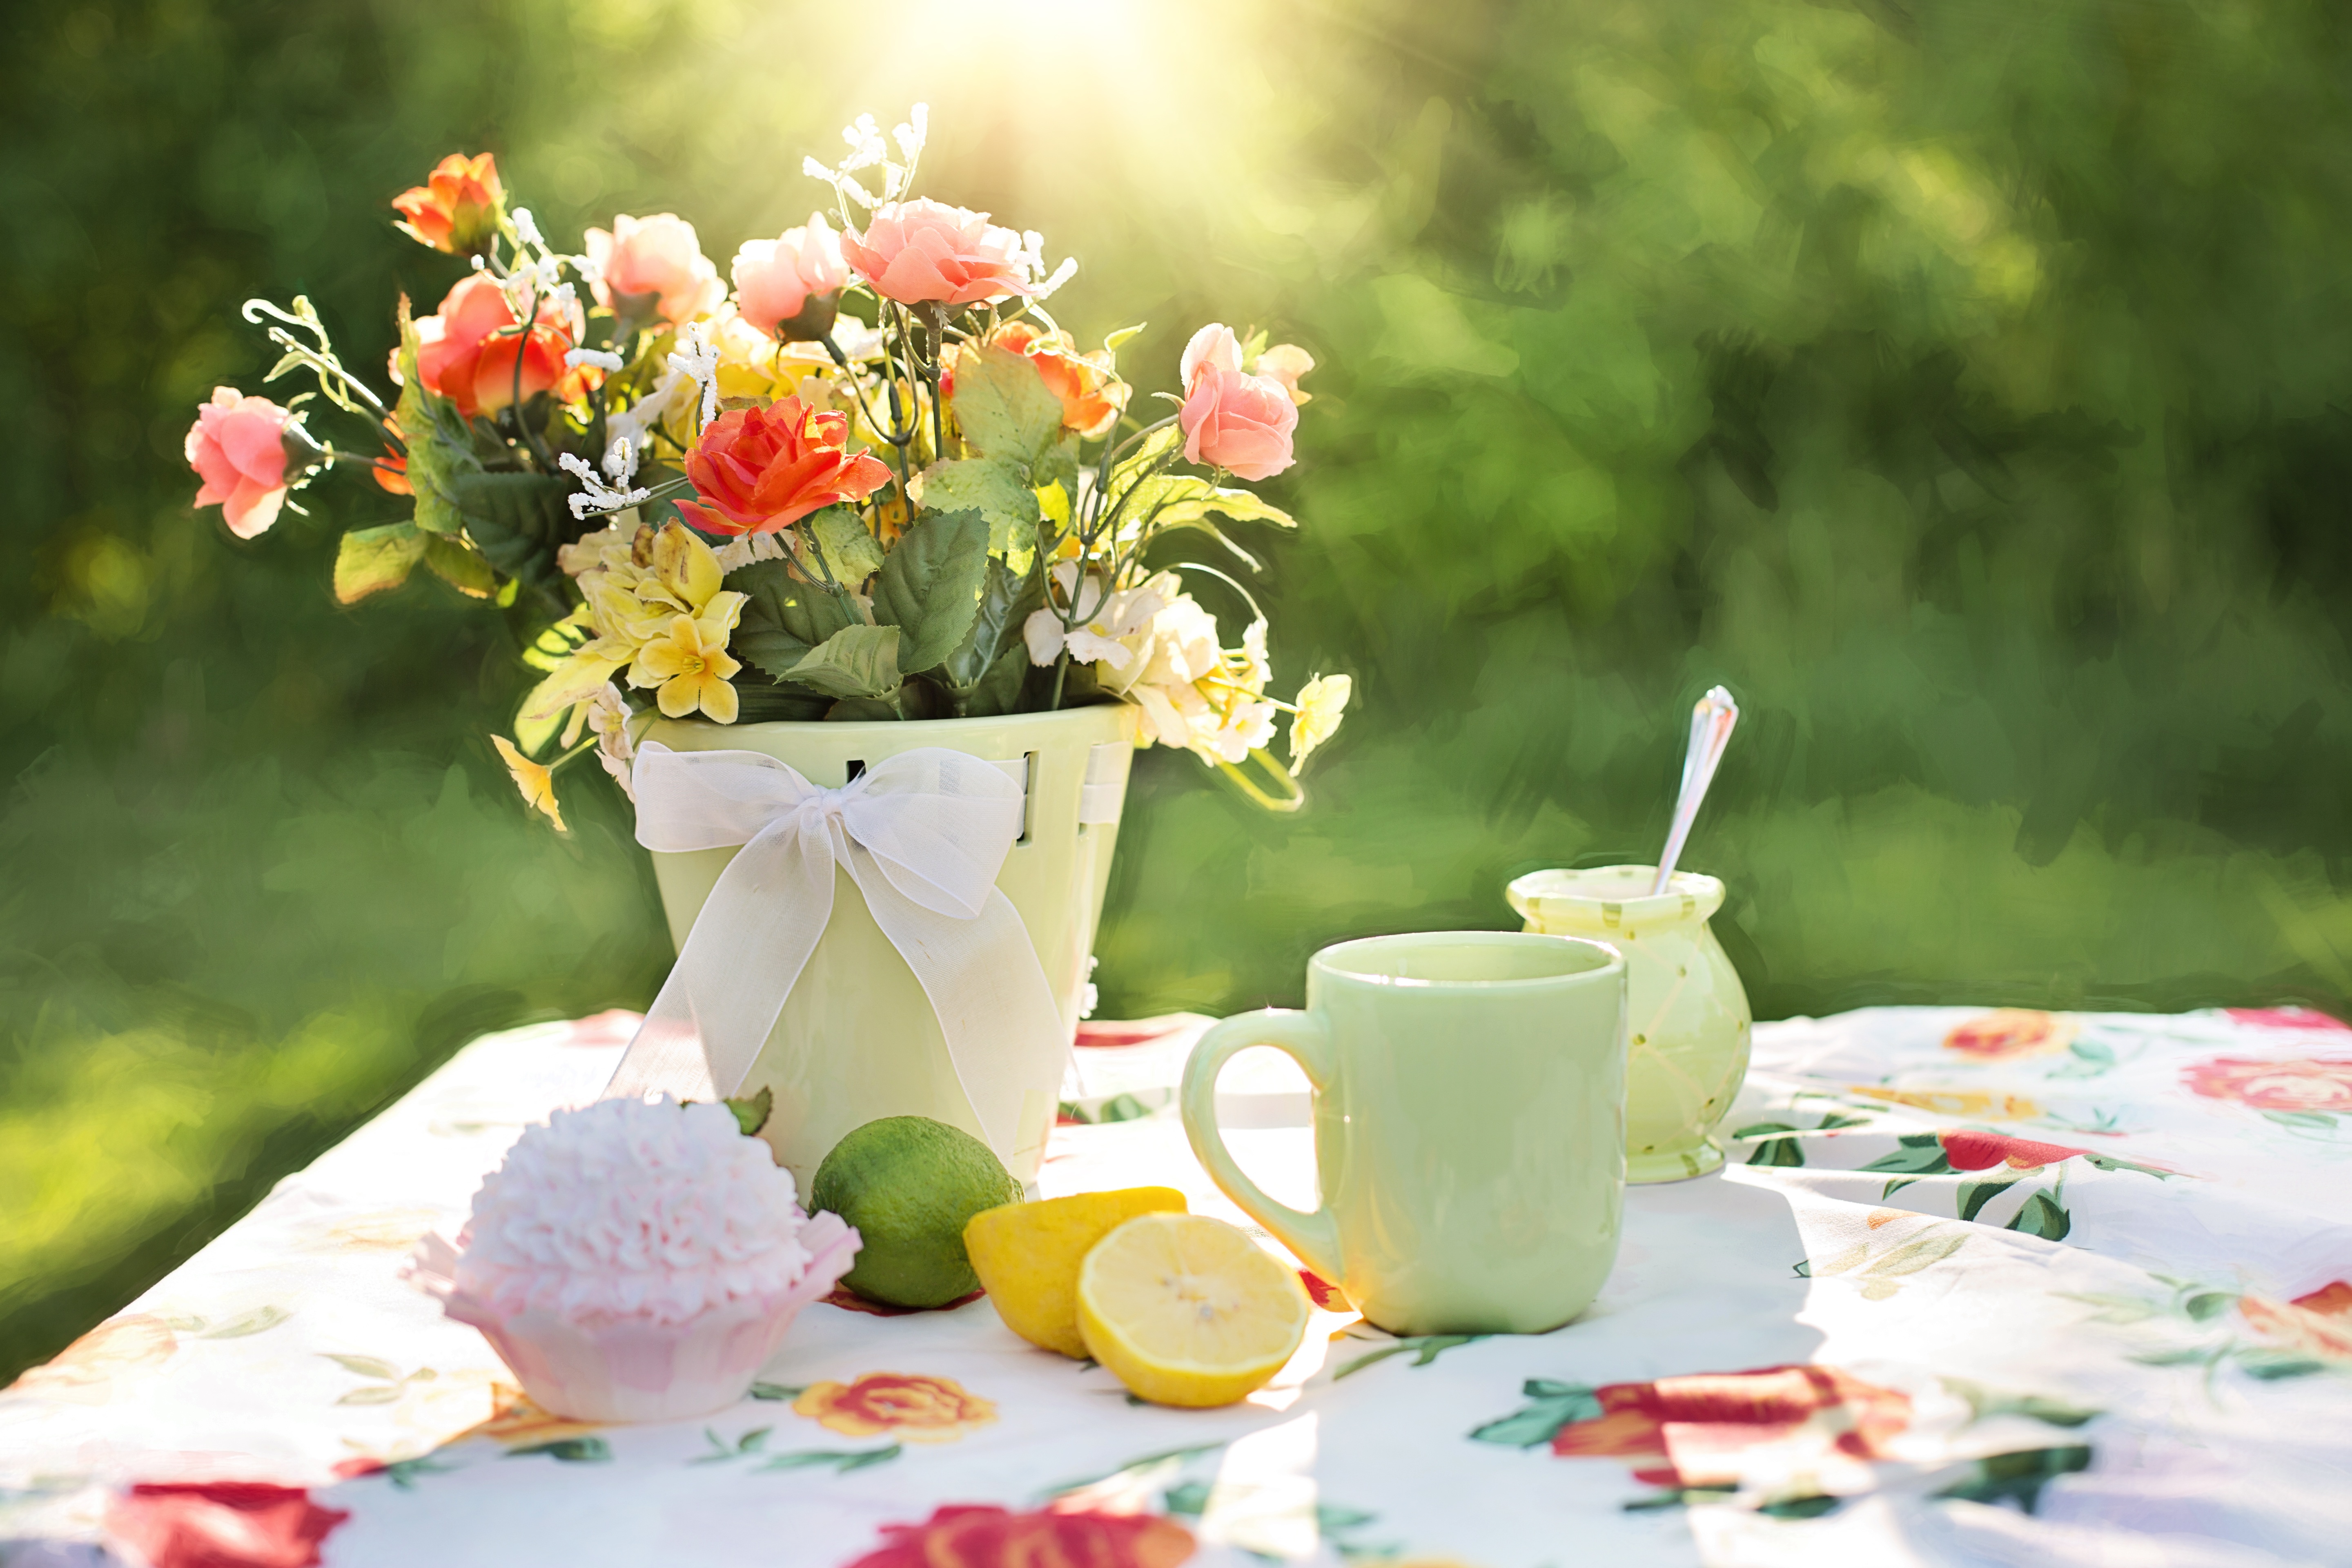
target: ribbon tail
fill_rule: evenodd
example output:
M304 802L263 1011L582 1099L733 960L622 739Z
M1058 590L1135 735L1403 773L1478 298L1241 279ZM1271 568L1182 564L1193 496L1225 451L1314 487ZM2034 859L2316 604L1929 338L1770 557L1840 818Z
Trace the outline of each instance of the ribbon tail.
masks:
M991 888L977 917L959 920L926 909L898 891L862 847L851 846L846 863L877 923L907 962L932 1004L957 1077L991 1146L1009 1166L1019 1164L1024 1142L1041 1142L1052 1125L1056 1104L1050 1100L1030 1116L1024 1086L1045 1085L1048 1096L1056 1095L1071 1042L1022 917L1000 889Z
M753 837L725 868L696 919L678 958L600 1098L634 1098L662 1089L682 1100L710 1100L734 1095L746 1079L829 921L834 899L834 858L825 834L802 835L789 817Z

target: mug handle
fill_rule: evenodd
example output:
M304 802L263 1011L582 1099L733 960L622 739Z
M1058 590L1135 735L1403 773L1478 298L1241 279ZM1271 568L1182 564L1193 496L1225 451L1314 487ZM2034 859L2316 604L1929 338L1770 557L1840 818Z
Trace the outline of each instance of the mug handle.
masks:
M1284 1009L1267 1009L1237 1015L1213 1025L1193 1047L1183 1071L1181 1091L1181 1116L1192 1151L1217 1185L1242 1209L1280 1240L1318 1277L1338 1285L1342 1273L1336 1221L1328 1205L1308 1214L1274 1201L1241 1171L1227 1149L1215 1119L1215 1086L1223 1066L1236 1052L1261 1044L1280 1049L1297 1062L1318 1094L1327 1087L1332 1066L1328 1034L1311 1014Z

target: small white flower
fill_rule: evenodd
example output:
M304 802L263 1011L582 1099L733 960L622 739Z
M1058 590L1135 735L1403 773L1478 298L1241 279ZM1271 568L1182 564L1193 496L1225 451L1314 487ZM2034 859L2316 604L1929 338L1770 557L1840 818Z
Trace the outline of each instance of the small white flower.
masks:
M681 349L667 355L666 362L671 371L692 381L701 391L700 422L707 426L717 416L719 396L716 378L719 362L719 349L709 339L706 324L697 321L685 327L680 333Z
M618 354L605 351L585 348L576 348L567 352L565 358L566 369L574 369L583 364L592 365L609 373L617 373L625 367L625 361Z
M773 533L754 533L740 536L713 550L722 574L733 572L744 566L761 562L782 559L788 553Z
M1352 691L1352 678L1346 674L1314 677L1298 692L1289 736L1292 774L1295 778L1308 754L1328 739L1339 727Z
M531 212L528 207L517 207L512 209L509 216L516 231L519 242L525 248L545 249L546 245Z
M583 458L566 452L559 458L559 466L581 480L584 490L566 499L574 519L583 519L593 513L601 514L621 510L651 498L651 489L625 489L608 485L603 477Z

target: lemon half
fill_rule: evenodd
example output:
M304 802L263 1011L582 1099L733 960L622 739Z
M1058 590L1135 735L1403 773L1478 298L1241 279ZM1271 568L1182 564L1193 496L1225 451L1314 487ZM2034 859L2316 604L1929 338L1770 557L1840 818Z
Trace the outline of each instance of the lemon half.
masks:
M1077 1280L1078 1322L1087 1351L1136 1394L1158 1404L1199 1407L1232 1404L1269 1382L1300 1345L1309 1321L1310 1304L1297 1275L1234 1226L1205 1216L1153 1213L1125 1222L1104 1237L1085 1258Z
M1007 1328L1033 1343L1079 1360L1089 1354L1077 1327L1076 1282L1084 1257L1109 1232L1139 1214L1185 1209L1185 1195L1173 1188L1152 1186L1097 1192L991 1208L971 1217L962 1237L971 1265Z

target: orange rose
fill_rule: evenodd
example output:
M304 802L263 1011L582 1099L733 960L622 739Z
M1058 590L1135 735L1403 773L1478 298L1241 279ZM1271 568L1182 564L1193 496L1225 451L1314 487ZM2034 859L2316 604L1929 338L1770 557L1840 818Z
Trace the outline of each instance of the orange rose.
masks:
M1965 1022L1948 1032L1943 1042L1944 1048L1981 1060L2003 1060L2065 1050L2077 1030L2072 1019L2035 1010L2000 1009Z
M989 215L923 199L887 205L877 210L863 235L852 230L841 239L845 260L883 297L905 305L933 301L950 307L1031 293L1034 287L1019 233L988 223Z
M2323 1360L2352 1363L2352 1283L2337 1280L2284 1304L2250 1294L2240 1299L2239 1310L2249 1324L2266 1338Z
M852 1563L848 1568L1172 1568L1193 1556L1198 1545L1189 1531L1167 1517L1053 1509L1020 1513L990 1505L944 1505L922 1524L884 1526L882 1546Z
M888 1434L911 1442L949 1442L996 1420L994 1403L971 1394L952 1380L921 1375L882 1373L865 1374L847 1384L825 1381L809 1387L794 1401L793 1411L846 1436L862 1437Z
M1117 420L1128 402L1129 387L1116 379L1104 356L1082 355L1066 333L1045 331L1026 321L1006 324L991 341L992 344L1024 354L1063 406L1063 426L1088 438L1104 434ZM942 389L952 395L950 383Z
M449 398L465 418L499 412L520 398L524 402L541 393L561 391L567 401L578 392L566 369L565 355L574 343L569 326L553 307L543 308L528 335L520 331L518 313L497 280L481 272L462 279L444 300L437 313L416 321L418 377L426 390Z
M730 535L777 532L811 513L839 502L861 500L890 481L890 469L871 455L847 452L847 418L842 413L814 411L795 396L787 396L766 409L750 407L724 412L707 427L685 460L688 476L697 489L696 500L675 503L689 522L705 531Z
M425 245L448 254L470 254L486 248L503 217L503 190L490 153L470 158L455 153L444 158L428 177L427 184L402 193L391 202L403 219L394 226Z

